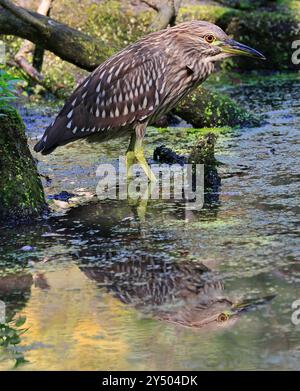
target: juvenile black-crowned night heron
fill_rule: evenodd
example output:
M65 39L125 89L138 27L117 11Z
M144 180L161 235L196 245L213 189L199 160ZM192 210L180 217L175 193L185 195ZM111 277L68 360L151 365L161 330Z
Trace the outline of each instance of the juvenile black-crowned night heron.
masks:
M272 301L275 296L268 296L233 302L226 294L220 277L202 263L193 261L181 260L177 262L150 255L131 254L125 262L114 258L115 254L111 252L102 255L103 261L94 266L81 264L80 268L86 276L97 283L103 290L104 286L112 294L124 303L133 306L142 312L164 321L187 327L213 329L231 325L237 320L241 313Z
M136 160L140 163L149 179L155 179L145 159L142 143L147 125L152 123L172 108L189 92L204 81L213 70L215 62L234 55L244 55L257 58L264 59L262 54L251 48L230 39L222 29L215 25L204 21L191 21L157 32L150 34L111 57L92 72L82 84L75 90L62 109L55 120L46 130L42 138L35 146L35 151L49 154L57 147L81 138L92 136L95 140L100 142L126 135L131 135L129 147L126 155L128 168Z

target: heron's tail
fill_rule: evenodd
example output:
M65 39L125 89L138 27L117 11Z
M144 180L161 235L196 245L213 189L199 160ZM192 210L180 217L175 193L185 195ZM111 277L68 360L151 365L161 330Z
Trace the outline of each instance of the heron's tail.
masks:
M43 135L43 137L34 147L34 151L36 152L40 152L44 155L51 153L55 148L56 147L54 147L50 149L48 147L46 150L46 143Z
M51 146L47 145L47 143L45 139L45 136L43 136L41 140L34 146L34 151L36 152L40 152L44 155L45 155L49 154L55 150L58 145L53 145Z
M59 146L64 145L72 141L73 141L73 134L70 134L70 130L65 127L67 122L64 117L59 115L54 123L49 126L45 131L44 134L38 143L34 147L35 152L40 152L44 155L50 154L52 152Z

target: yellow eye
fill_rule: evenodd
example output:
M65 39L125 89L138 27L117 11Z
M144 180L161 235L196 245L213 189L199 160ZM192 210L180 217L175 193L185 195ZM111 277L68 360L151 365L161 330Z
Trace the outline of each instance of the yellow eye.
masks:
M204 38L206 42L210 44L214 42L216 40L215 36L211 34L207 34Z
M222 313L218 315L217 321L220 322L224 322L228 320L229 318L228 314L224 313Z

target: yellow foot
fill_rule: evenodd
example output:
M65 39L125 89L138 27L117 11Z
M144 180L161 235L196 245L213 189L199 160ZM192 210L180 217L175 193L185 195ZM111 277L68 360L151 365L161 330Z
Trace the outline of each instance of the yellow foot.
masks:
M137 161L141 166L150 181L156 181L156 177L155 176L151 170L145 158L143 148L137 148L133 151L128 151L126 154L126 163L127 177L132 177L132 165Z

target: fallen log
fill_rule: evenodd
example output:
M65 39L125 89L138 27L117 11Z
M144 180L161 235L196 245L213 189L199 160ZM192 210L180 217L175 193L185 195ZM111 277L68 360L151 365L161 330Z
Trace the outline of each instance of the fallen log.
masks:
M49 50L62 59L71 63L81 68L89 71L93 70L108 57L108 47L101 41L70 27L51 18L23 8L15 6L11 1L5 0L0 0L0 34L17 36L23 38L43 47L45 50Z

